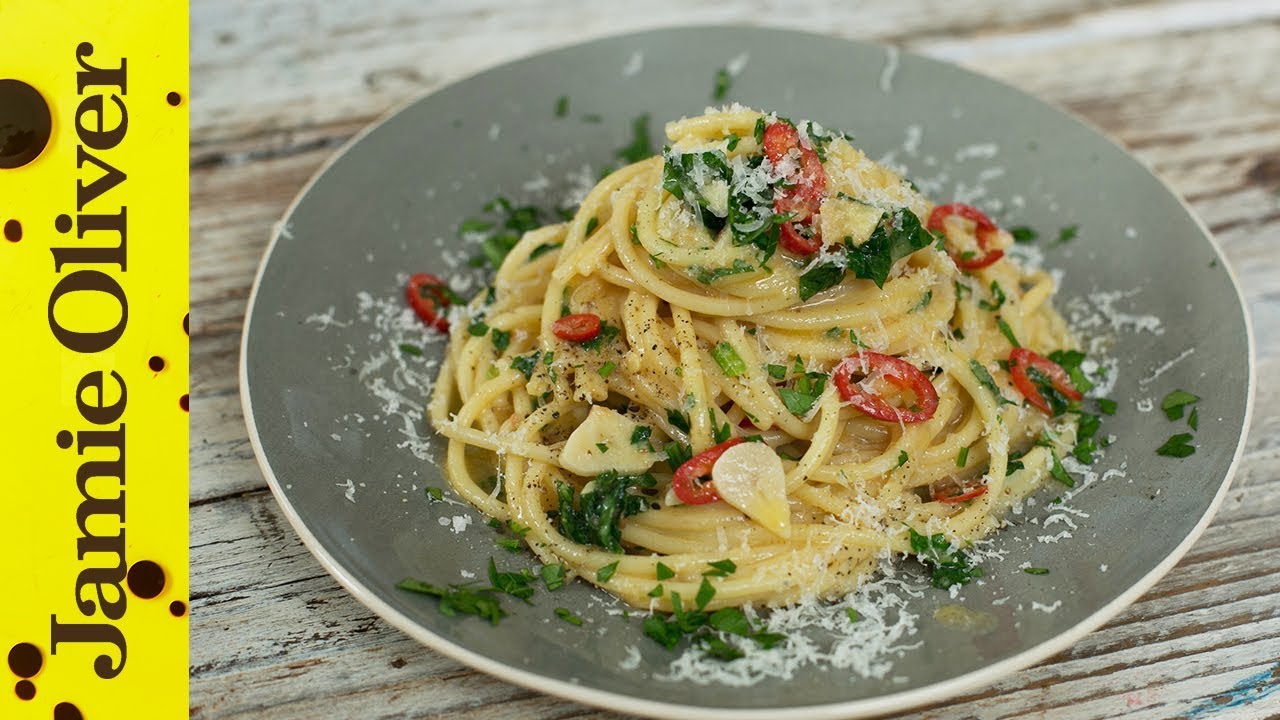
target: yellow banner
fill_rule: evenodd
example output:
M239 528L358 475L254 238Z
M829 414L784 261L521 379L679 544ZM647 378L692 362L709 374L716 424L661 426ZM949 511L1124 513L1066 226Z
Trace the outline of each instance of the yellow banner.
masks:
M0 379L0 480L5 488L0 527L0 652L7 658L0 690L0 718L55 720L186 717L188 700L188 10L185 2L111 0L7 0L0 3Z

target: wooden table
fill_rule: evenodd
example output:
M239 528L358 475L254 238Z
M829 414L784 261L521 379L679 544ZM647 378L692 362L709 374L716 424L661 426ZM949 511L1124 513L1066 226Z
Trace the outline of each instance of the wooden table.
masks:
M1066 652L975 693L905 716L913 718L1279 717L1280 672L1280 281L1280 0L1158 3L1054 0L913 0L890 3L838 3L814 0L692 4L689 0L429 3L410 0L198 0L192 3L192 189L191 708L199 718L554 717L611 716L487 677L412 641L351 598L322 570L284 520L253 458L241 413L237 369L241 325L252 278L272 228L301 186L336 148L380 114L411 97L515 57L604 35L657 26L702 23L743 23L819 29L830 34L873 39L969 66L1075 111L1116 137L1188 199L1222 244L1243 285L1257 337L1256 408L1244 460L1215 522L1176 568L1138 602Z

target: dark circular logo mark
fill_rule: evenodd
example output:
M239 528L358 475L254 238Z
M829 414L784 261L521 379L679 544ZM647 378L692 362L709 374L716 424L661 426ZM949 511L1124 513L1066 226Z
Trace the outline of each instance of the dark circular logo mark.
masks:
M177 92L171 91L166 95L166 100L169 105L176 107L180 105L182 101L182 96Z
M23 236L23 232L21 222L15 219L11 219L4 223L3 231L4 237L11 242L17 242L21 240Z
M9 169L21 167L36 159L48 144L52 128L51 117L48 104L36 89L24 82L14 79L0 79L0 169Z
M175 617L181 617L187 613L187 607L184 602L177 600L170 603L169 608L170 613Z
M59 447L63 449L67 449L70 448L74 440L74 438L71 432L66 430L60 430L56 436L56 442Z
M128 571L126 579L129 590L135 595L144 599L156 598L163 590L165 585L165 575L163 569L155 562L148 560L142 560L133 564Z
M28 701L34 698L36 694L36 687L30 680L20 680L15 686L15 692L18 698L25 701Z
M179 402L180 407L184 411L189 412L189 394L185 394L180 397Z
M54 720L84 720L83 716L78 708L70 702L60 702L54 708Z
M160 372L165 368L166 364L164 359L158 356L153 356L149 359L148 364L149 368L154 372Z
M8 665L11 671L16 675L23 678L31 678L38 674L43 664L42 654L38 647L30 643L23 642L13 646L8 653Z
M54 225L56 230L60 233L68 233L72 228L72 220L69 215L63 214L59 214L55 219Z

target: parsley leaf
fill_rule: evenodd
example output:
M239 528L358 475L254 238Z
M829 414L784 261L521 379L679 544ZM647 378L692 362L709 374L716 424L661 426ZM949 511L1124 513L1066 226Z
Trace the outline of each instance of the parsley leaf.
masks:
M1183 417L1185 406L1198 402L1200 398L1193 394L1180 389L1171 392L1163 398L1161 408L1165 413L1168 420L1172 421L1180 419Z
M522 355L512 359L510 366L520 371L524 375L526 379L530 379L533 372L538 362L540 355L540 351L536 351L529 355Z
M1027 243L1034 242L1038 237L1038 232L1032 228L1024 226L1010 228L1009 231L1016 243Z
M981 385L987 389L998 401L1001 405L1014 403L1003 396L993 378L984 366L977 359L970 359L970 367L972 372Z
M629 145L625 146L617 151L618 157L631 163L639 162L654 154L649 139L648 127L650 118L649 114L645 113L634 118L632 124L633 138Z
M503 331L493 327L490 336L492 344L499 353L503 353L509 345L511 335L511 331Z
M853 246L851 242L846 242L846 252L848 260L848 268L856 278L871 279L879 288L883 287L895 262L931 244L934 238L923 226L916 215L909 210L902 208L891 213L885 213L868 240L859 246Z
M439 611L446 616L455 616L461 614L475 615L487 620L495 626L507 613L502 610L499 600L495 597L493 588L471 589L457 585L440 587L411 578L407 578L397 583L396 587L403 590L433 596L439 600Z
M909 527L909 539L912 552L917 558L930 572L932 586L945 590L955 585L964 585L983 575L981 568L972 565L970 560L964 552L954 548L941 532L930 536L922 535Z
M651 475L621 475L616 471L610 470L596 476L592 492L582 494L575 509L574 502L575 490L571 484L556 482L560 530L566 537L581 544L599 546L616 553L622 552L620 522L624 516L634 515L648 508L645 496L630 491L655 487L656 482Z
M1162 445L1157 449L1156 453L1161 456L1180 458L1184 458L1194 454L1196 447L1189 443L1193 436L1189 433L1180 433L1172 436Z
M555 616L575 626L582 626L584 621L567 608L559 607L554 609Z
M711 354L713 358L727 377L734 378L739 376L746 372L747 366L732 345L726 342L721 342L712 347Z
M816 294L839 284L844 277L845 269L833 263L825 263L816 266L801 275L798 286L800 300L806 300Z
M563 564L556 563L542 566L540 573L547 590L552 591L559 589L565 584L566 578L566 570Z
M615 561L597 569L596 576L598 582L603 583L608 582L616 572L620 561Z
M731 86L732 79L730 74L726 68L721 68L716 73L714 86L712 96L714 100L719 101L723 99L727 94Z

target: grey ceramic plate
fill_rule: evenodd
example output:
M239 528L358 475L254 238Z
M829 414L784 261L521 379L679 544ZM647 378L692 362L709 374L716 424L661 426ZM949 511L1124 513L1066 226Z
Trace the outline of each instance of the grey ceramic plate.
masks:
M668 716L825 717L876 714L941 699L1044 659L1098 627L1145 591L1182 556L1213 515L1243 446L1252 385L1250 334L1239 293L1217 247L1185 206L1138 162L1081 122L1018 91L952 66L871 45L790 32L738 27L650 31L553 51L493 69L422 98L370 129L338 154L298 197L262 262L245 325L241 386L249 432L263 470L283 510L319 561L353 594L397 627L431 647L511 682L621 711ZM580 166L603 167L629 139L632 117L649 112L656 143L664 120L700 113L709 102L714 72L734 60L741 65L729 98L851 131L873 158L891 153L936 199L1002 200L998 219L1040 228L1048 265L1066 270L1058 303L1104 291L1125 291L1111 300L1114 311L1161 318L1161 332L1127 329L1116 335L1118 413L1103 429L1118 438L1100 467L1125 469L1074 497L1078 530L1058 544L1035 541L1066 526L1044 528L1033 510L996 542L1009 556L960 596L965 606L995 613L997 630L980 636L947 630L931 619L934 608L952 601L938 591L911 602L919 632L885 677L875 680L821 666L742 689L659 680L671 656L641 635L638 623L604 612L603 595L579 583L527 606L506 602L513 616L498 625L439 615L432 600L393 589L403 576L458 583L461 570L482 573L491 554L512 566L520 560L493 548L493 535L468 508L426 503L421 488L446 485L433 466L406 449L402 423L368 387L381 371L394 384L392 365L360 367L386 350L387 335L360 318L358 294L397 298L397 273L445 270L444 255L463 255L453 229L493 196L557 198ZM1165 393L1180 386L1201 395L1195 455L1180 461L1156 456L1154 449L1185 426L1167 421L1157 406ZM549 618L552 606L575 607L590 623L583 630ZM472 516L468 533L440 525L442 516ZM1058 228L1079 225L1078 239L1055 247ZM638 668L621 667L632 644L642 652ZM1022 562L1052 569L1046 577L1017 571ZM554 117L555 99L570 97L570 115ZM441 447L430 439L418 451L429 457ZM439 343L420 362L439 356Z

